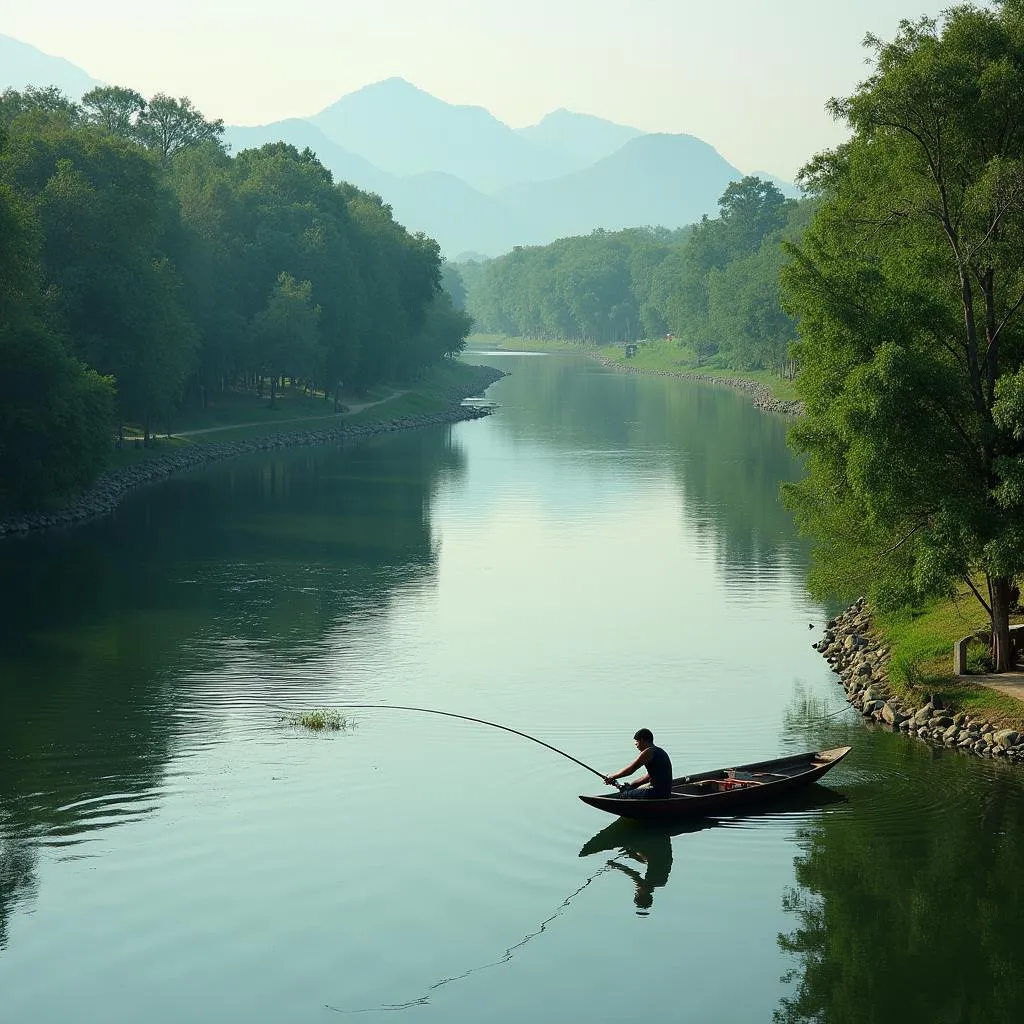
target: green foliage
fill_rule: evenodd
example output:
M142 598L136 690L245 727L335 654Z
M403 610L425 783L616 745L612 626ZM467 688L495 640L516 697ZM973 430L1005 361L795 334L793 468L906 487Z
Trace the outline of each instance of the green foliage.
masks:
M674 234L660 229L635 229L618 232L596 231L585 237L563 239L545 247L519 248L501 259L460 267L467 294L466 305L481 331L602 345L672 334L699 365L708 360L739 370L771 369L779 373L788 367L788 347L795 336L794 321L781 308L777 275L787 259L780 246L786 237L799 237L806 220L805 204L785 199L774 185L752 176L730 184L720 199L720 216Z
M1024 449L1020 375L1024 346L1020 314L1024 282L1024 6L1007 2L994 12L965 6L947 11L942 28L934 21L904 22L893 43L869 39L876 71L852 97L832 103L854 132L850 142L813 160L803 175L822 203L795 259L783 272L790 310L800 317L799 386L809 415L794 431L794 441L809 457L810 476L787 492L802 526L819 538L816 578L822 590L839 590L856 574L890 605L949 592L955 581L979 572L989 579L997 665L1006 668L1008 651L1006 628L1010 580L1024 568Z
M120 87L100 87L87 93L79 107L54 89L7 90L0 98L0 196L11 200L4 209L23 226L0 240L11 252L0 287L0 308L10 308L3 339L5 366L24 365L41 390L19 392L4 429L23 446L34 429L43 448L64 445L79 470L66 479L58 473L50 483L10 481L5 490L28 504L86 482L99 464L71 439L89 437L106 418L116 385L117 416L149 431L168 422L175 409L238 380L256 382L269 375L272 401L282 376L337 396L342 383L357 391L385 381L415 377L432 364L461 350L472 320L441 289L441 256L434 240L404 231L381 198L334 181L312 152L277 143L230 158L219 144L224 125L207 119L187 98L151 97ZM448 274L457 295L457 275Z
M87 484L102 465L109 443L113 401L112 382L87 369L67 353L58 335L47 322L48 305L38 286L38 247L41 235L28 206L17 198L10 188L0 183L0 510L11 511L37 506Z
M283 721L290 725L304 728L314 732L329 731L345 731L354 727L354 721L347 716L333 709L313 709L302 713L292 713L284 716Z

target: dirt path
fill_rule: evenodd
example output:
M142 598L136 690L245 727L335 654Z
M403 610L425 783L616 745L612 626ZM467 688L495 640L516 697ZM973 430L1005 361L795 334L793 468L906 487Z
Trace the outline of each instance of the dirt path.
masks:
M271 421L267 420L244 423L235 423L218 426L173 432L170 436L175 437L188 437L251 427L264 426L277 426L284 423L309 422L340 418L343 414L334 412L315 416L303 417L294 417ZM345 406L345 415L350 415L399 397L409 392L400 390L384 398L372 401L357 403Z

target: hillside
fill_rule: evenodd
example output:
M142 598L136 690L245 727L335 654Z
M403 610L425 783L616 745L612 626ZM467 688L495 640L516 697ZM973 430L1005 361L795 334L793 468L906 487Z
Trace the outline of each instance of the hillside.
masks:
M338 145L359 154L383 170L400 177L430 172L455 175L479 191L489 192L517 182L555 176L567 170L569 164L555 152L549 153L520 135L481 107L449 104L397 77L361 88L307 119Z
M314 152L335 177L381 195L405 227L436 237L446 255L469 251L495 256L517 245L545 244L559 237L647 224L677 227L717 212L717 200L728 182L743 176L707 143L690 135L644 134L639 129L563 109L548 114L537 124L514 130L481 107L449 104L398 77L360 88L309 118L292 118L264 125L227 127L224 138L232 153L279 140ZM0 88L55 84L76 99L98 83L79 67L17 40L0 35ZM780 183L788 195L794 186Z
M717 213L717 200L729 182L744 176L707 143L688 135L651 134L631 139L617 152L586 169L553 181L518 185L506 190L496 197L528 226L534 237L521 239L521 243L539 244L560 236L585 234L597 226L611 230L630 226L659 225L671 228L698 221L703 214Z
M567 172L583 169L612 154L630 140L644 133L640 129L614 123L592 115L577 113L561 108L548 114L538 124L518 129L517 133L534 145L548 152L557 154L571 165L566 168Z
M62 58L47 54L28 44L0 33L0 91L6 88L22 89L27 85L45 86L54 85L76 100L89 90L101 84L82 69Z

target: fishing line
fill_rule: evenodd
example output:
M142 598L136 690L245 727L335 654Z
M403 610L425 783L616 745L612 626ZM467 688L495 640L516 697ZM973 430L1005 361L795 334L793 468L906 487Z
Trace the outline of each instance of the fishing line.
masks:
M515 952L527 944L532 939L546 931L548 925L561 915L569 906L571 902L599 876L609 869L612 865L610 861L591 875L572 893L533 931L529 933L518 942L507 948L498 959L471 968L458 975L443 978L430 985L420 997L398 1004L382 1004L377 1006L349 1009L325 1004L325 1008L338 1013L348 1014L399 1011L415 1006L429 1004L431 996L438 989L484 970L500 966L512 960Z
M378 704L346 704L345 709L397 710L430 714L458 719L495 728L514 734L538 744L566 758L604 780L607 775L562 750L544 741L519 730L497 723L469 716L438 710L418 707Z

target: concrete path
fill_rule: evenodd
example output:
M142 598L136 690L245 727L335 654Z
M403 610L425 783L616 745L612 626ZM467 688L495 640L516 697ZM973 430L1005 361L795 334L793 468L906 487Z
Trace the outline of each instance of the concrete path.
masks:
M251 427L268 426L276 426L280 424L300 422L313 422L328 419L338 419L343 415L351 415L367 408L381 404L408 393L406 389L377 400L352 404L344 406L344 413L329 413L315 416L303 417L294 417L277 420L268 420L227 424L218 426L173 432L165 436L176 437L188 437ZM125 435L125 441L141 439L141 435L137 437Z
M976 683L987 687L1005 695L1024 701L1024 670L1015 670L1009 672L994 674L970 675L961 677L965 682Z

